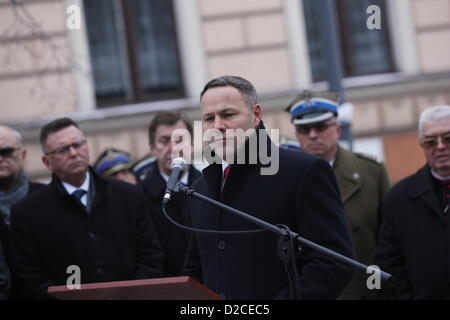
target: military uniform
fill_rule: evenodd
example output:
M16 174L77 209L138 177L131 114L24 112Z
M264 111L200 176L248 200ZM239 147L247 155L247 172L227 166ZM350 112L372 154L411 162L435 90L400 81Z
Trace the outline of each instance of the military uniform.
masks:
M384 165L372 156L351 152L339 146L333 167L334 167L341 195L350 229L354 247L355 256L356 260L367 265L373 264L373 259L374 253L377 243L377 237L382 208L382 203L384 195L389 189L390 185L389 179ZM367 289L366 282L369 275L358 269L355 273L351 282L339 298L342 299L365 299L369 298L370 291Z
M349 225L353 243L355 260L367 265L373 264L375 249L377 244L378 232L381 216L383 199L390 186L388 175L383 164L371 156L349 151L338 145L335 156L328 152L327 156L335 157L333 165ZM325 122L338 117L339 94L331 92L303 90L291 103L285 110L291 114L291 121L297 128L298 136L308 137L313 127L315 131L314 139L323 139L338 144L337 135L321 135L330 128ZM369 299L377 296L376 292L368 290L367 285L368 274L362 270L356 269L352 280L338 299Z

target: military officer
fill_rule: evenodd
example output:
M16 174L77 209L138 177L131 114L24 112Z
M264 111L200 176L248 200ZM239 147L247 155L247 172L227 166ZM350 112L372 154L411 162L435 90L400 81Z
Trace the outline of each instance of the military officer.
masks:
M331 92L318 92L305 90L295 98L286 110L291 114L291 121L295 126L297 139L303 151L320 157L328 161L335 171L352 237L356 260L368 265L373 264L373 257L377 242L377 237L381 213L381 208L384 195L390 187L390 182L384 165L374 157L349 151L339 145L338 140L341 133L341 126L337 121L339 95ZM358 270L349 285L339 298L344 299L367 299L373 296L368 289L366 283L368 274Z

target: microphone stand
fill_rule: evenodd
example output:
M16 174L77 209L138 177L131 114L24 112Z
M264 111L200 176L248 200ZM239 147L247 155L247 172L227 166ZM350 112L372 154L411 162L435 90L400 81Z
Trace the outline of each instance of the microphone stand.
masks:
M365 271L365 272L371 268L359 262L327 248L317 244L304 238L292 231L286 226L277 226L255 217L203 195L188 187L178 182L175 188L182 192L189 197L193 197L228 211L267 230L271 231L279 235L278 250L278 254L280 258L285 264L288 275L291 288L291 295L294 299L299 298L299 292L298 284L295 278L297 274L295 260L296 255L294 241L316 250L326 255L330 256L339 261ZM391 279L392 275L384 271L380 270L380 275L382 280L387 281Z

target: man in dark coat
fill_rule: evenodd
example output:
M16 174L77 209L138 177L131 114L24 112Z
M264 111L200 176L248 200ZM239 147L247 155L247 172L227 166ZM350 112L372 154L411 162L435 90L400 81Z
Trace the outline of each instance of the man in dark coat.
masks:
M145 203L135 186L119 181L106 180L100 177L88 166L89 156L86 138L75 122L67 117L51 121L41 130L40 141L44 151L43 162L53 173L51 183L18 202L13 208L11 228L12 234L12 246L15 251L13 280L17 280L24 298L49 298L47 287L55 285L78 284L70 282L79 276L81 284L86 283L116 281L158 277L162 275L163 254ZM77 275L70 273L77 269L81 272Z
M1 240L0 242L0 300L4 300L8 299L9 295L10 286L11 284L10 273L2 247Z
M382 224L380 234L380 242L376 255L376 262L383 270L392 274L393 278L383 290L387 299L450 299L450 262L449 258L450 242L450 227L448 221L448 214L450 199L450 106L438 106L425 109L419 119L419 139L428 163L414 174L398 182L388 193L385 199Z
M372 265L378 237L379 223L381 221L382 203L385 193L389 190L390 184L386 168L382 163L371 156L347 150L339 145L339 139L341 132L341 126L338 120L338 105L340 98L338 94L334 92L305 90L295 98L286 110L291 114L291 120L296 130L295 134L302 151L318 156L329 162L334 169L350 229L354 247L356 260L367 265ZM375 291L370 291L367 285L368 273L363 270L357 270L351 282L339 299L368 299L375 295Z
M334 174L327 162L317 157L298 152L277 148L268 138L261 119L261 107L257 102L255 89L249 81L236 76L225 76L210 80L201 93L201 106L204 134L216 137L209 147L214 150L215 162L203 170L203 175L191 186L198 192L273 224L283 224L306 238L351 258L353 254L350 236ZM265 231L253 233L231 234L213 234L195 233L189 247L184 273L201 280L206 286L229 299L290 299L288 277L283 263L277 256L278 235ZM315 250L302 245L302 250L296 260L298 284L300 288L300 299L334 299L344 290L353 273L353 268ZM226 231L242 231L260 228L228 212L220 210L197 199L189 199L188 208L193 226L200 229L210 229ZM249 132L248 138L243 140L227 134L239 131L238 128ZM256 161L251 144L256 142L258 146ZM218 137L217 133L224 133L225 137ZM271 156L269 162L263 155ZM210 129L216 132L207 134Z
M34 183L29 181L23 169L24 162L27 154L26 150L23 146L22 138L19 132L9 127L4 126L0 126L0 238L3 242L6 253L7 251L9 236L8 230L10 225L11 215L11 209L14 204L30 193L43 186L42 184Z
M182 229L176 226L166 218L162 210L162 201L167 182L171 173L171 169L172 153L177 142L172 136L175 130L180 129L185 129L192 135L192 125L189 119L184 115L175 111L162 111L155 115L149 126L149 145L151 154L156 157L156 164L147 171L145 179L139 182L139 186L145 195L150 209L162 247L164 251L164 274L167 276L178 276L181 274L190 235L190 232ZM171 201L167 207L167 214L173 219L179 223L185 225L189 224L185 211L186 203L186 196L179 194L174 194ZM202 174L191 165L188 170L181 178L181 182L189 186Z

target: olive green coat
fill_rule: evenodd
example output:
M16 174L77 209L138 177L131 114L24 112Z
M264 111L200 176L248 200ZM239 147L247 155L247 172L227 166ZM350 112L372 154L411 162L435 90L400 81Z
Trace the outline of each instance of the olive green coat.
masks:
M387 172L384 165L372 156L351 152L339 146L333 167L334 167L341 195L350 229L354 247L355 257L356 260L367 265L373 264L373 259L374 253L377 243L377 237L382 208L382 203L384 195L390 188L390 183ZM339 298L342 299L366 299L374 295L367 289L366 282L369 275L362 271L356 270L352 280L347 288Z

